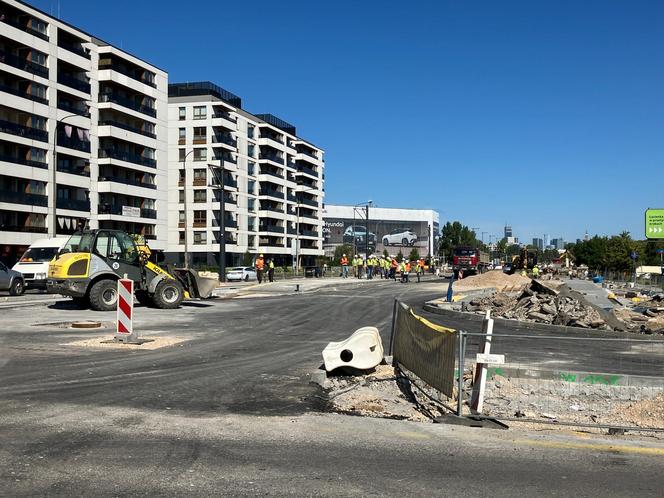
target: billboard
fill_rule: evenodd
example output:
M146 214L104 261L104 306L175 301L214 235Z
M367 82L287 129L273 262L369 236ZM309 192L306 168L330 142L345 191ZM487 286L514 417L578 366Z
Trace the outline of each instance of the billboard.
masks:
M430 227L428 221L382 220L369 220L368 227L365 219L326 218L323 229L324 247L331 249L342 244L354 246L358 254L364 254L367 247L369 253L383 253L384 249L391 255L396 255L400 250L403 255L408 255L413 248L417 248L420 255L424 256L434 251L435 244L430 246ZM438 233L438 223L434 223L433 230L434 234Z

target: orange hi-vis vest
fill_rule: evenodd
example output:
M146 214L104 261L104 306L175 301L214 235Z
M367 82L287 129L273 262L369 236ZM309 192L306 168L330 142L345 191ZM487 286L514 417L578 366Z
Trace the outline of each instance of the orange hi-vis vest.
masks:
M409 273L411 270L411 265L409 261L407 264L406 262L405 268L407 273Z
M341 265L344 266L348 266L348 258L346 257L342 257L341 260Z
M393 258L391 261L391 267L396 269L398 265L397 260Z
M258 258L256 261L255 265L258 271L259 270L263 270L264 268L264 262L263 258Z

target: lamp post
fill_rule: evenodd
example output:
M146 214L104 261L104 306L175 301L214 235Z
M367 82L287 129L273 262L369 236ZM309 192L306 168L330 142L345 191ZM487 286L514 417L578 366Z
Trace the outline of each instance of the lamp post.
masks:
M355 216L357 208L361 206L365 208L365 262L368 258L368 249L369 227L369 208L373 203L372 199L365 202L359 203L353 206L353 241L354 253L357 253L357 241L355 225Z
M225 272L226 266L225 262L226 258L225 235L225 201L224 176L223 159L220 159L220 166L208 165L217 180L220 192L220 207L219 211L220 221L219 220L220 228L219 243L220 245L218 257L219 273L219 278L221 282L226 282ZM220 169L220 173L218 176L217 174Z
M185 154L182 159L183 177L183 182L184 188L183 193L184 215L184 267L185 269L189 268L188 236L187 209L187 191L186 158L194 152L193 148L192 150Z
M296 238L295 271L296 276L299 270L299 240L300 212L301 194L303 193L315 191L317 192L319 190L316 188L307 188L309 189L300 190L296 192Z
M54 143L53 148L53 167L51 171L51 194L52 198L51 219L48 233L49 237L56 237L57 233L57 145L59 125L69 118L78 117L78 114L70 114L60 119L56 119Z

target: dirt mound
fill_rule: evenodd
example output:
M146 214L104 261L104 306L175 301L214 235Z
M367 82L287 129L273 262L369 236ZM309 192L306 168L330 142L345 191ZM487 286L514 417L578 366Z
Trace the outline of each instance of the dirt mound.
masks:
M530 283L532 279L516 274L512 275L508 275L499 270L493 270L482 274L468 277L454 283L455 290L464 291L490 288L494 288L500 292L511 291L519 291Z
M664 393L661 393L653 398L641 400L630 404L628 407L616 410L614 414L619 417L621 421L638 426L647 427L660 428L664 427Z

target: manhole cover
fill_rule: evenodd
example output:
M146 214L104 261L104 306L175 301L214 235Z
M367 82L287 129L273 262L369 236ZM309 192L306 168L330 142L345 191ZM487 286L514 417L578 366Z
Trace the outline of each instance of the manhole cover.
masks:
M99 328L102 326L101 322L93 321L79 321L75 322L72 322L70 326L72 327L70 328L83 329Z

